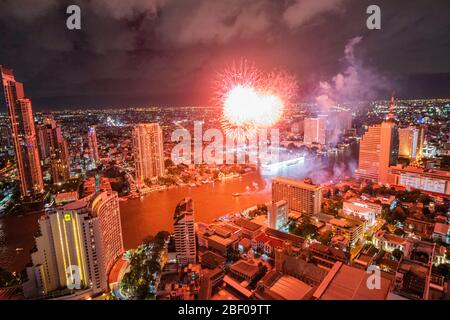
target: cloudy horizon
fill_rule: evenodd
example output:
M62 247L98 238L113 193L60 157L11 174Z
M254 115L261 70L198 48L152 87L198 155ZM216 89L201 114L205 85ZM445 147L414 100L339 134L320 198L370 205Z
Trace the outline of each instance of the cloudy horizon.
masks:
M317 102L324 105L362 99L388 99L389 92L396 91L398 98L450 98L450 44L448 33L450 22L447 16L450 6L447 0L425 1L377 1L382 13L382 30L368 30L366 26L366 8L372 2L357 0L227 0L133 0L129 1L113 0L5 0L0 5L0 64L14 70L16 78L24 83L27 96L32 99L36 110L72 107L109 107L151 105L210 105L215 74L237 59L247 58L264 70L281 69L295 75L299 84L299 100ZM81 7L82 30L71 30L66 29L66 7L75 3Z

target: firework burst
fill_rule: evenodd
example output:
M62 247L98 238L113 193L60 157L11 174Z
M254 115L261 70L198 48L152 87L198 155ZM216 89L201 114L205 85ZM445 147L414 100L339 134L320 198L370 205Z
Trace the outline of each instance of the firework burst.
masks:
M239 62L235 62L221 73L218 74L216 85L216 104L222 107L222 114L221 121L222 127L226 135L236 141L241 142L254 137L258 128L267 128L272 126L278 122L282 115L284 107L293 102L297 92L297 83L294 77L283 71L275 71L268 73L260 71L253 63L249 63L246 59Z

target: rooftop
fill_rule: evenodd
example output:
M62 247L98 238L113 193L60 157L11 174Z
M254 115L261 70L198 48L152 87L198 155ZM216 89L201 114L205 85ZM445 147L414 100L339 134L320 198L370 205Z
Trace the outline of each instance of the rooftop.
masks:
M270 291L271 291L278 295L287 300L302 300L310 294L313 288L305 283L291 276L284 275L279 278L271 288L270 286Z
M317 191L322 189L320 185L311 184L304 181L303 180L293 179L282 177L277 177L272 180L272 184L274 183L278 183L287 184L296 187L313 191Z
M262 228L262 226L258 224L252 222L248 220L243 218L240 218L234 221L234 223L240 227L251 231L255 231L261 228Z
M259 269L259 268L256 264L252 264L242 260L241 260L231 265L230 270L244 275L250 278L252 278L258 273Z
M391 281L382 277L380 289L372 290L368 288L367 283L368 278L371 274L363 270L359 269L337 262L330 271L313 295L318 299L323 300L385 300L388 295Z

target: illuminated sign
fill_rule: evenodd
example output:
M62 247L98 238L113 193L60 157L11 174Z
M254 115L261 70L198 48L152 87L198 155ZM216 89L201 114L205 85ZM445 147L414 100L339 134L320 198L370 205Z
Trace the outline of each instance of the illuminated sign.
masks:
M69 214L64 214L64 220L66 221L70 221L71 219L71 215Z

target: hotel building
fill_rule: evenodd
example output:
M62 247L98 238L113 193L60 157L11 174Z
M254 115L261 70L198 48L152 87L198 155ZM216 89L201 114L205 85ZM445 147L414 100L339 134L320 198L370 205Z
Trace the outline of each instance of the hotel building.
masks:
M28 297L47 295L53 291L64 288L91 290L93 294L99 293L108 289L107 275L114 262L124 251L121 227L119 200L116 192L100 192L56 208L40 218L39 223L40 230L35 239L36 243L36 250L31 254L32 266L27 268L27 273L29 281L24 284L24 294Z
M359 160L359 166L356 172L356 176L360 178L371 180L375 182L386 183L392 183L388 170L390 166L396 166L398 159L398 130L391 111L388 119L380 124L370 126L362 138L360 143Z
M283 200L287 202L288 206L288 210L298 214L309 216L320 213L321 207L321 187L305 181L280 177L272 179L272 201L276 203Z
M143 181L147 179L154 180L164 175L163 137L161 127L156 123L151 123L147 124L139 124L134 127L133 132L133 145L136 173L136 179Z
M177 262L181 265L185 265L196 262L196 244L194 224L194 215L193 202L191 198L186 198L180 201L175 210L174 217L173 216L174 222L175 244L177 258Z

